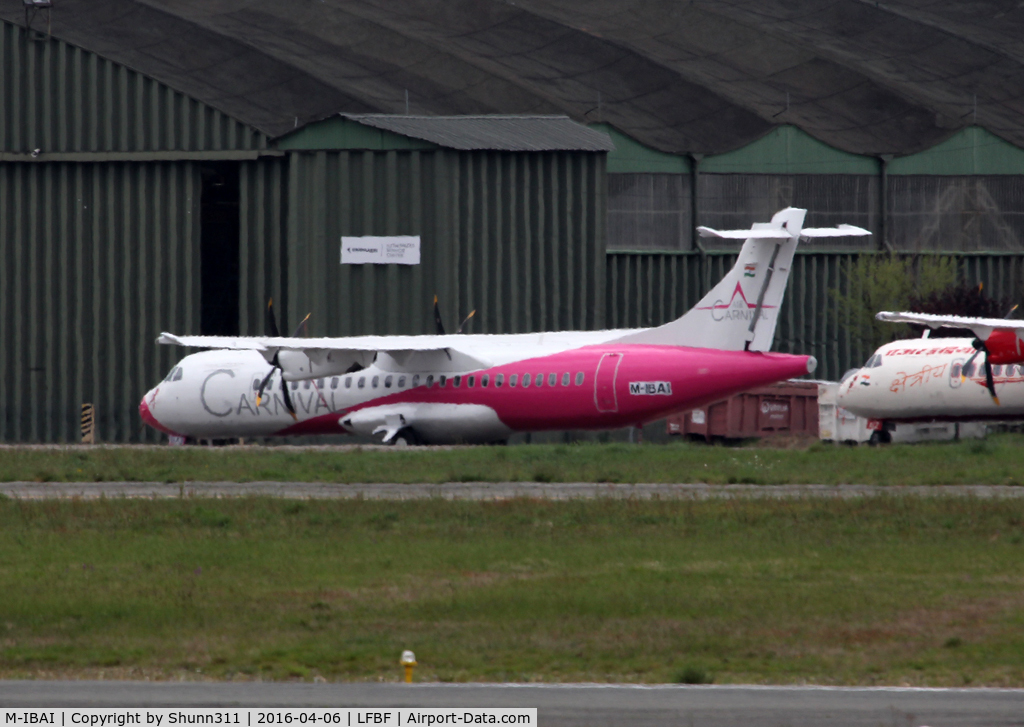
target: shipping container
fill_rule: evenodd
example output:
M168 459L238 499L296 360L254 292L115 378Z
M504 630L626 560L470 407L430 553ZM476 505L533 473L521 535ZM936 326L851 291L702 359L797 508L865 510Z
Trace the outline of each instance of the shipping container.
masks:
M679 435L706 442L789 435L818 438L818 386L816 382L804 381L788 381L750 390L713 404L669 417L666 422L669 435Z

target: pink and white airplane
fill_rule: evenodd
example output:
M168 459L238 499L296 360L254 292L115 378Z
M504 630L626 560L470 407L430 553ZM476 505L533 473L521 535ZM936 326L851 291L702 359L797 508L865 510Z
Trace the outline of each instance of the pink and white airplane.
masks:
M817 364L814 357L769 353L795 249L801 239L871 234L848 224L833 228L803 229L804 209L788 208L747 230L720 231L699 227L700 235L745 240L733 269L691 311L666 325L644 329L493 335L364 336L339 338L229 337L162 334L157 342L213 349L185 356L142 400L139 412L148 424L170 435L207 439L345 433L382 436L383 442L430 443L505 441L514 432L574 429L610 429L641 423L712 402L750 388L812 372Z
M890 439L888 432L894 424L902 422L1008 420L1024 418L1024 321L965 317L903 312L881 312L876 316L879 320L917 324L933 329L942 327L971 330L976 337L922 338L897 341L881 346L861 368L847 372L840 385L836 403L854 414L868 418L873 442L887 443Z

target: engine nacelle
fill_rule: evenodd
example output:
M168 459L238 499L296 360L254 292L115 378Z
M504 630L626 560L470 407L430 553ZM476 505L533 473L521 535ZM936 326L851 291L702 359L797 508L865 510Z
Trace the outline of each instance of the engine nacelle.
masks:
M996 365L1024 363L1024 344L1015 329L995 329L985 341L985 346L988 352L988 359L991 364Z
M365 368L372 364L376 355L374 351L326 349L311 349L306 351L290 350L280 350L278 357L285 381L295 381L342 375L357 365L357 369Z
M482 443L506 440L512 432L499 418L492 408L480 404L416 403L382 405L356 410L340 417L339 422L347 431L366 436L384 434L383 442L390 442L402 428L411 427L423 441L434 443Z

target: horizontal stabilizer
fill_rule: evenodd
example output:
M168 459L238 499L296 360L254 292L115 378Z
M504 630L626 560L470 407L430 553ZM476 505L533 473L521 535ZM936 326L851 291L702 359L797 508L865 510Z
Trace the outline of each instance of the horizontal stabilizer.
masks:
M783 229L755 229L733 230L717 230L703 226L699 226L696 228L701 237L714 237L719 238L744 240L749 239L778 239L782 240L791 239L792 235Z
M733 230L717 230L701 226L696 229L702 237L711 237L742 240L751 239L772 239L785 240L794 237L791 233L784 229L755 229ZM852 236L866 236L872 234L868 230L848 224L842 224L834 228L804 228L799 231L800 238L822 238Z
M867 236L872 234L870 231L859 227L847 224L841 224L833 228L805 228L801 230L800 235L805 238L822 238L852 236Z

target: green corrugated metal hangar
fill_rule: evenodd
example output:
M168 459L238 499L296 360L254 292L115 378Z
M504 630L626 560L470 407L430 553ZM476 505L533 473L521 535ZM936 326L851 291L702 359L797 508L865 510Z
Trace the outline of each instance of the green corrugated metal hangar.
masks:
M847 260L878 251L954 255L965 279L985 282L996 295L1019 298L1024 287L1024 115L1024 63L1017 50L1024 10L964 10L956 2L866 4L856 0L747 3L724 0L691 3L571 2L352 2L88 0L6 1L0 8L0 336L0 441L76 441L80 403L95 402L100 441L155 441L137 417L137 402L182 353L153 344L158 331L261 334L266 300L272 296L290 323L312 311L311 332L327 335L428 332L435 292L450 325L475 308L473 331L494 332L657 324L681 314L731 262L734 249L699 246L693 226L746 226L789 204L809 207L809 224L854 223L876 232L868 242L800 253L777 337L777 349L813 354L832 378L865 354L847 338L828 298ZM416 266L339 264L341 236L420 235L423 260Z

